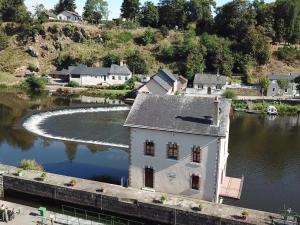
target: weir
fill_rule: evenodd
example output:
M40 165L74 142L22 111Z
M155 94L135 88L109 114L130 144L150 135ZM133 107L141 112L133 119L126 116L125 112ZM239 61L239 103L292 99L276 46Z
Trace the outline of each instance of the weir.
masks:
M40 126L43 122L49 118L57 116L74 114L79 113L85 113L104 112L108 112L129 111L131 107L125 106L117 106L115 107L102 107L94 108L74 109L70 109L51 111L37 114L33 115L29 118L23 123L23 127L29 131L42 137L48 138L56 140L67 141L89 144L107 146L122 148L129 148L129 146L127 145L116 143L111 143L102 141L90 140L86 140L75 138L71 138L59 136L55 136L51 134L45 132Z
M68 185L72 177L63 176L54 174L48 174L46 182L39 179L42 172L34 171L24 171L24 175L20 177L16 175L18 169L10 166L0 165L0 169L7 172L3 175L4 181L4 189L5 189L61 201L67 203L73 203L80 205L123 215L160 223L183 225L193 225L197 224L204 225L230 225L271 224L272 218L281 218L276 214L248 209L249 215L246 221L241 218L241 213L246 209L232 206L201 201L202 210L198 211L192 210L200 205L200 201L186 197L166 194L155 192L150 192L143 190L130 188L82 179L77 179L77 184L72 187ZM168 200L166 204L158 203L162 195L167 195Z

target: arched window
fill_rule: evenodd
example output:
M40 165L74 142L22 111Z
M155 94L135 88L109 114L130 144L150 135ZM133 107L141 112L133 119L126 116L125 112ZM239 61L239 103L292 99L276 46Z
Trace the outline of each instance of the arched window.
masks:
M198 146L194 146L192 150L192 162L199 163L201 162L201 148Z
M145 143L145 155L150 156L154 156L155 152L155 148L154 148L155 146L153 141L148 141L148 139Z
M178 145L175 143L169 143L167 146L167 158L172 159L173 159L177 160L178 158Z

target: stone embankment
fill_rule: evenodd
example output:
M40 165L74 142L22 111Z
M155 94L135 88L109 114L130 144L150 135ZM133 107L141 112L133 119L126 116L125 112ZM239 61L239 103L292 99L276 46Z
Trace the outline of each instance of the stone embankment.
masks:
M17 176L18 169L10 166L0 165L0 169L3 173L4 189L11 190L52 199L56 199L68 203L75 203L84 206L92 207L110 212L136 217L137 218L171 224L186 225L204 224L209 225L265 224L270 224L272 218L278 218L280 215L248 209L249 215L246 220L241 219L241 214L244 209L237 207L195 200L190 198L180 196L168 195L166 204L159 203L162 193L126 188L119 186L76 178L76 186L70 186L70 181L75 178L53 174L47 174L47 180L41 181L41 172L33 171L24 171L22 176ZM191 209L197 207L200 203L202 207L202 211L195 211Z

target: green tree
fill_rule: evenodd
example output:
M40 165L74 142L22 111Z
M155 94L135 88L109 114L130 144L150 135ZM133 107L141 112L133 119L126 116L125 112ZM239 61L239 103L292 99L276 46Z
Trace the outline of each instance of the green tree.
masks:
M134 74L144 74L148 73L148 70L147 65L145 61L142 57L139 52L135 52L126 57L126 61L129 68L133 73Z
M277 83L280 89L284 90L288 88L289 86L289 80L278 80Z
M40 91L44 90L45 88L45 80L42 78L40 78L35 76L31 76L29 77L24 81L23 86L29 90L33 92Z
M84 8L83 18L90 23L100 23L102 18L107 19L108 17L108 4L106 0L87 0L85 5Z
M261 90L263 93L264 94L266 93L269 86L271 82L267 76L264 76L260 77L260 78L258 82L258 84L261 88Z
M46 13L46 10L43 4L38 4L37 6L36 4L34 11L35 11L34 15L36 19L37 19L39 23L44 23L48 21L48 17Z
M208 32L212 29L213 21L212 9L216 7L216 3L215 0L191 0L188 4L188 18L189 22L196 22L197 24L197 33L200 34L205 33L203 32Z
M142 26L147 26L156 27L158 23L159 19L159 13L157 8L153 3L148 1L149 2L145 2L144 6L141 9L141 14L140 12L141 18L140 18Z
M241 40L239 45L240 49L244 54L248 54L252 56L260 66L266 64L270 61L271 55L271 47L269 42L270 42L267 37L264 33L264 31L261 27L257 27L251 26L246 33L246 34L242 40Z
M276 40L281 42L280 38L283 37L284 40L290 43L296 43L300 41L300 4L299 0L278 0L275 2L274 11L275 24Z
M198 47L192 49L187 58L186 67L186 78L190 81L192 81L195 75L195 74L204 72L205 66L205 61L203 55L203 48L202 50L200 46L196 46Z
M144 34L141 38L141 41L143 45L153 44L155 41L155 35L153 31L149 29L147 29L148 30L145 30Z
M139 8L140 4L139 0L124 0L121 6L121 14L122 18L124 18L128 20L135 21L136 21L137 18L139 14Z
M215 18L215 29L218 34L224 37L228 37L237 40L241 40L244 36L250 26L256 24L255 13L254 9L251 6L250 2L247 0L235 0L230 2L217 9L217 14Z
M159 5L159 14L160 22L159 20L160 25L165 25L169 27L173 27L177 26L181 28L184 28L186 24L187 20L187 12L186 7L187 9L187 4L186 0L160 0Z
M55 7L55 12L58 13L59 13L66 10L69 11L75 12L76 8L75 0L59 0L59 2Z
M30 16L28 12L24 3L24 0L2 0L1 4L0 5L1 6L0 10L0 14L2 18L3 21L8 22L22 22L22 23L26 22L29 18Z
M201 35L200 43L206 48L206 58L205 56L206 68L207 70L215 73L218 72L225 75L230 76L232 73L234 62L233 54L230 48L232 44L229 40L222 38L219 37L215 35L211 35L205 33L205 34Z
M104 57L103 60L103 64L102 62L103 67L111 67L112 64L120 64L120 60L121 60L119 56L109 53L109 54Z

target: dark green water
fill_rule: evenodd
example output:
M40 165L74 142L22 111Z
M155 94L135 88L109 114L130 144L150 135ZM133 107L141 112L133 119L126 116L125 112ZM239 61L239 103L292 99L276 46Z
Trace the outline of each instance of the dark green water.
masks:
M283 117L271 118L257 115L235 114L231 120L228 167L227 176L245 177L245 181L242 195L239 201L226 200L225 203L262 210L278 212L285 206L300 212L300 117ZM34 159L43 165L47 171L55 173L103 181L119 184L122 178L126 180L128 175L128 154L125 150L112 147L106 147L51 140L39 137L25 130L18 125L22 116L30 112L30 108L39 109L55 108L63 106L74 106L69 99L47 99L47 104L42 100L35 101L33 105L21 109L17 108L17 104L24 104L24 101L3 101L4 96L0 96L0 162L5 164L16 165L23 159ZM47 119L42 126L44 130L54 135L63 135L67 137L75 137L91 140L97 140L127 144L129 140L129 131L122 126L128 112L99 112L91 113L66 115ZM86 107L90 105L77 102L76 107Z

